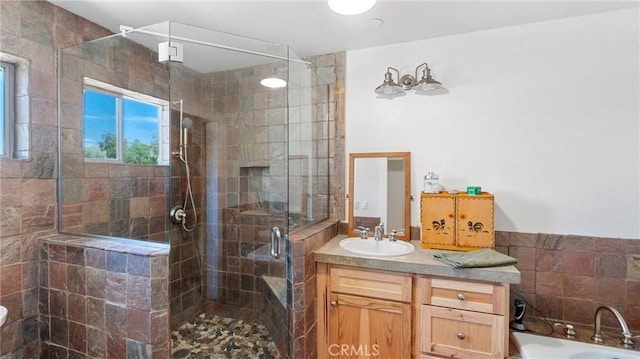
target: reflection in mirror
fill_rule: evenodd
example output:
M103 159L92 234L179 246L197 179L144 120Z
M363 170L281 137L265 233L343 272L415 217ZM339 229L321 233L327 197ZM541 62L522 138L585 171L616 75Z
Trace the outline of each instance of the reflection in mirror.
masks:
M410 152L388 152L386 153L350 153L349 168L349 183L350 193L348 207L348 235L351 237L360 236L356 229L360 227L369 228L371 237L375 226L383 223L386 237L394 230L398 231L397 239L409 240L410 236Z

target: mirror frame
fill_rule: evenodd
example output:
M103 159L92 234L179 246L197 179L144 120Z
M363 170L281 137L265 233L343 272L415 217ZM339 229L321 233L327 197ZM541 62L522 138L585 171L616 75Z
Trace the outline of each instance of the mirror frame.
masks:
M355 162L356 158L403 158L405 161L405 169L404 210L404 234L395 236L398 239L410 241L410 226L411 220L410 216L411 210L411 169L410 152L373 152L371 153L349 153L349 184L348 207L348 236L353 238L360 235L354 231L354 202ZM389 236L385 232L385 237Z

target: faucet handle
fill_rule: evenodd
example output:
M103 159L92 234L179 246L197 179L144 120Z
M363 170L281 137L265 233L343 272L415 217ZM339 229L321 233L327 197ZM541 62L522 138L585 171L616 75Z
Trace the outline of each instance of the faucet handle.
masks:
M625 348L635 348L636 343L635 342L634 338L639 336L634 336L632 333L628 332L623 332L623 337L621 338L621 342Z
M568 339L575 339L577 334L573 325L560 322L556 322L558 323L554 323L554 326L561 326L563 327L563 331Z
M404 234L404 230L402 229L398 229L400 230L392 230L390 235L389 237L389 241L395 241L398 239L395 236L399 234Z
M360 234L360 238L363 239L368 239L368 233L370 230L369 228L361 226L359 226L354 230Z

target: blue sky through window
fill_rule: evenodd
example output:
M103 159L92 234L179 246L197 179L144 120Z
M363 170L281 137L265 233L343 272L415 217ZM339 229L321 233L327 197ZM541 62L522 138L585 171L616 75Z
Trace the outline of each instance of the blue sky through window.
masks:
M99 143L103 141L103 134L110 133L114 136L116 135L117 123L116 119L117 111L117 98L111 95L92 91L84 89L84 143L85 153L88 151L99 151ZM101 156L90 155L91 158L106 158L106 153Z
M160 110L159 106L138 101L124 97L123 102L124 130L124 138L129 145L136 139L145 144L150 144L154 139L158 141Z
M85 158L107 158L107 153L100 150L100 142L104 142L104 134L108 133L117 138L118 118L118 107L120 102L122 108L122 123L123 139L117 139L118 144L124 140L129 147L136 141L148 145L154 142L158 143L160 117L161 113L161 106L118 95L85 89L84 94L84 138ZM116 154L111 154L110 158L115 159Z

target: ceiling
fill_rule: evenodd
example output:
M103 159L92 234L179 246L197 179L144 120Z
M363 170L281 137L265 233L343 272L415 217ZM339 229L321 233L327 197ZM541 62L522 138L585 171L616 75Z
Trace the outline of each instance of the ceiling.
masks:
M301 57L341 51L346 51L496 28L623 9L639 6L640 0L624 1L590 1L586 0L554 1L550 0L530 1L451 1L421 1L381 0L370 10L360 15L346 16L333 13L324 0L254 1L235 0L231 1L208 0L202 1L131 0L127 1L107 0L48 0L52 3L118 33L121 24L137 28L170 20L282 44L290 45L294 52ZM382 19L382 25L374 27L372 19Z

